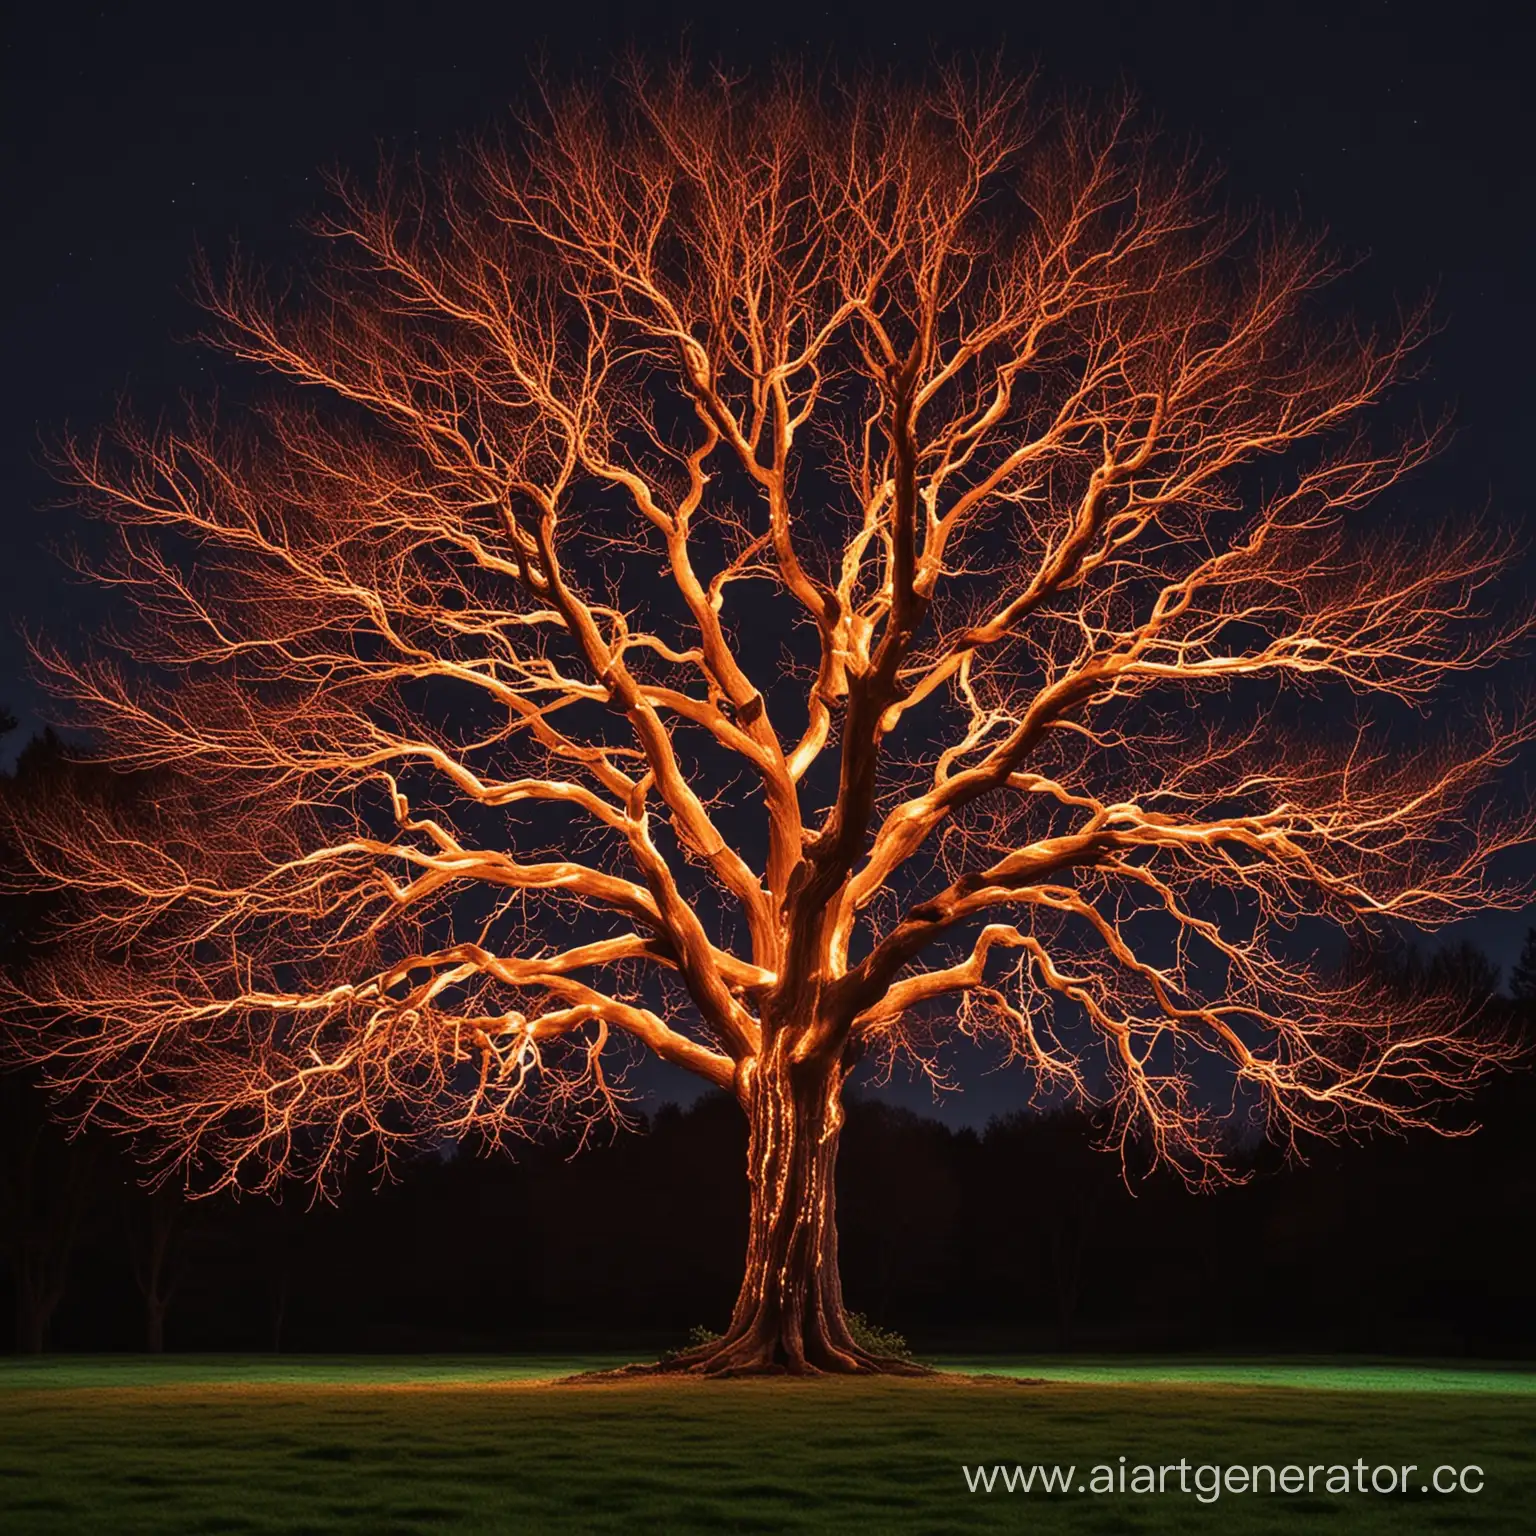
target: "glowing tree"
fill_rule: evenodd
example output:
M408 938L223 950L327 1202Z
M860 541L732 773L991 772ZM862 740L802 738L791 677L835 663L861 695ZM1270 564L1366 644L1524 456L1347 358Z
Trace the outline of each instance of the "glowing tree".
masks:
M277 381L253 406L68 449L69 472L116 541L94 572L140 620L94 659L38 648L109 760L146 774L144 795L34 805L14 831L39 881L72 891L75 916L28 987L23 1044L84 1116L153 1137L214 1184L324 1175L365 1142L384 1158L408 1136L504 1138L623 1114L622 1064L640 1048L737 1096L749 1122L750 1233L743 1284L727 1334L672 1364L703 1371L896 1369L858 1347L846 1324L837 1261L833 1181L844 1083L857 1057L944 1073L944 1042L969 1035L1017 1059L1039 1093L1112 1105L1117 1146L1219 1178L1230 1113L1261 1115L1274 1136L1418 1120L1499 1056L1497 1043L1330 972L1297 922L1439 924L1505 897L1486 864L1525 829L1491 819L1483 792L1528 731L1490 716L1461 742L1412 751L1401 718L1497 655L1510 634L1472 621L1508 542L1468 523L1399 544L1361 513L1432 445L1371 446L1358 425L1400 373L1417 324L1382 339L1308 317L1331 266L1314 241L1222 215L1208 182L1115 114L1039 111L1003 74L948 72L920 91L881 80L835 88L783 72L766 86L633 69L612 89L550 93L514 134L441 173L394 171L366 192L343 182L313 269L277 291L246 270L202 279L217 339Z

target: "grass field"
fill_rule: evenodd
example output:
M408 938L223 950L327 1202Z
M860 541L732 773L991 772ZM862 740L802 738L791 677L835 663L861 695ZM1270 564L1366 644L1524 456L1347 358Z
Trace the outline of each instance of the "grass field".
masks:
M1326 1530L1344 1532L1536 1530L1536 1373L1361 1362L946 1360L947 1374L928 1381L562 1384L558 1377L614 1362L598 1359L70 1358L0 1361L0 1531L11 1532L470 1532L833 1531L930 1533L1001 1530L1121 1532ZM1127 1464L1205 1466L1418 1465L1407 1494L1327 1493L1261 1494L1222 1493L1216 1501L1169 1493L969 1493L963 1465L1072 1464L1077 1482L1124 1456ZM1417 1491L1436 1465L1481 1467L1482 1493L1437 1495Z

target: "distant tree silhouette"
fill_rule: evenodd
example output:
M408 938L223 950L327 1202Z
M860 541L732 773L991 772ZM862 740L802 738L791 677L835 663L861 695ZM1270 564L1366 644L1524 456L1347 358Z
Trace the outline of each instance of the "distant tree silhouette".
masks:
M1536 1003L1536 927L1528 930L1518 961L1510 972L1509 989L1512 998L1525 1003Z
M10 1052L0 1079L0 1246L13 1282L15 1348L27 1354L47 1349L53 1319L67 1292L77 1251L101 1214L112 1177L112 1160L98 1140L90 1135L67 1137L61 1125L49 1117L40 1074L35 1067L19 1066ZM4 825L22 804L68 799L90 784L116 801L131 792L131 781L101 774L100 768L70 761L58 736L46 730L21 749L13 773L0 779L0 805L8 816L0 819L0 973L12 982L36 959L63 907L75 899L69 892L43 890L18 880L18 849L4 835ZM13 715L0 709L0 735L16 727Z
M45 1100L31 1074L13 1071L0 1075L0 1252L5 1258L13 1283L15 1348L21 1353L39 1353L48 1347L51 1322L66 1293L73 1260L88 1217L99 1193L94 1143L68 1140L60 1127L47 1116Z
M164 1353L166 1317L179 1280L179 1253L177 1242L185 1213L183 1200L164 1187L128 1196L122 1207L131 1266L143 1305L145 1326L144 1347L151 1354Z

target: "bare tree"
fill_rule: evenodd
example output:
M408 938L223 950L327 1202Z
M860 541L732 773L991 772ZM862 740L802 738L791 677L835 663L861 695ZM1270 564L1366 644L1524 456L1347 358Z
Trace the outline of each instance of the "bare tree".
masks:
M313 269L277 291L246 269L203 276L216 339L278 381L250 411L70 447L69 472L117 540L96 572L141 620L97 658L39 652L114 762L160 775L136 817L87 802L36 807L15 832L39 881L72 889L84 914L28 989L31 1054L99 1120L157 1136L216 1185L332 1171L361 1140L535 1134L554 1119L622 1116L624 1041L736 1094L749 1120L750 1241L728 1333L673 1364L704 1371L889 1369L849 1335L838 1274L833 1186L843 1082L859 1054L942 1072L941 1046L959 1035L1000 1041L1044 1094L1112 1105L1115 1143L1219 1178L1227 1107L1251 1108L1279 1139L1366 1122L1416 1123L1498 1057L1500 1045L1426 1007L1385 1009L1278 938L1299 922L1439 924L1512 897L1486 874L1489 858L1528 832L1489 813L1484 791L1531 731L1490 711L1462 736L1414 751L1399 722L1502 654L1514 630L1475 621L1509 538L1453 518L1416 543L1364 513L1432 448L1433 433L1377 445L1361 425L1404 369L1420 320L1382 337L1318 317L1312 295L1335 271L1317 241L1221 212L1210 181L1116 112L1045 111L1003 71L944 70L929 87L813 81L787 69L762 86L632 67L613 88L548 91L512 134L443 171L389 170L370 191L343 181Z
M14 1343L17 1353L38 1354L48 1349L54 1316L67 1293L72 1264L98 1190L96 1148L90 1141L68 1140L58 1126L48 1121L42 1097L27 1076L14 1072L0 1075L0 1254L6 1259L13 1285Z
M165 1352L165 1321L179 1281L177 1243L183 1210L182 1201L162 1185L136 1200L131 1198L124 1203L123 1214L131 1269L144 1306L145 1348L151 1355Z

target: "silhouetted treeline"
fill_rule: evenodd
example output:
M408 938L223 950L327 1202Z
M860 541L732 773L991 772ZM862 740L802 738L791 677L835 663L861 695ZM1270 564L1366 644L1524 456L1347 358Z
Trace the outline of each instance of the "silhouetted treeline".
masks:
M1493 1084L1480 1104L1485 1130L1460 1142L1422 1135L1322 1150L1306 1167L1260 1167L1248 1186L1202 1196L1156 1178L1131 1195L1078 1116L1014 1116L975 1135L871 1101L850 1107L839 1190L845 1284L851 1304L925 1347L1323 1349L1520 1356L1536 1355L1536 1284L1525 1256L1536 1184L1529 1130L1536 1118L1530 1074ZM359 1176L334 1207L307 1210L300 1190L283 1204L219 1199L157 1208L100 1149L81 1177L96 1185L89 1211L71 1204L74 1254L49 1331L52 1348L144 1349L160 1320L171 1349L466 1350L680 1339L693 1324L724 1324L746 1238L743 1118L730 1100L712 1095L686 1112L663 1109L645 1130L569 1157L569 1147L535 1147L520 1158L425 1158L378 1192ZM25 1274L11 1258L6 1285ZM71 1187L55 1168L57 1198Z

